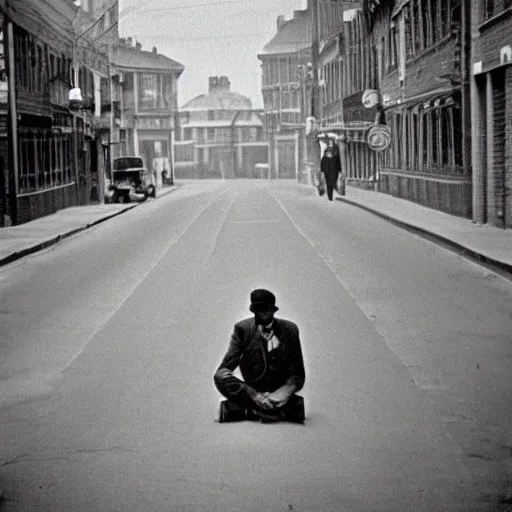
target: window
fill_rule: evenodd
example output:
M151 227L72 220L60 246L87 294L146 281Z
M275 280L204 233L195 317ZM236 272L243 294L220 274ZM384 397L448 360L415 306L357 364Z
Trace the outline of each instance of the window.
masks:
M495 0L485 0L485 17L488 18L492 17L494 15L495 5Z
M289 82L288 73L288 62L286 58L280 58L279 61L279 82L282 84L287 83Z
M485 10L484 14L486 19L494 16L507 9L512 7L512 0L484 0L484 4Z
M278 84L279 82L279 74L278 63L278 59L272 59L270 62L270 67L271 71L270 82L272 84Z
M406 59L410 59L415 55L414 42L414 37L413 30L414 24L413 19L410 12L410 5L406 5L403 10L404 23L405 35L405 55Z
M192 133L192 128L185 128L184 131L184 140L189 141L190 139L191 141L193 137Z
M173 87L172 76L169 74L162 75L164 74L141 73L139 76L139 108L155 108L164 109L171 108L173 104Z
M145 73L141 73L139 81L139 104L141 108L152 108L156 106L157 96L158 92L157 87L157 75Z
M178 162L194 162L194 144L175 144L175 160Z
M294 82L298 81L298 75L299 71L298 66L298 61L297 57L291 57L288 61L288 78L290 82Z
M388 62L388 71L396 70L397 66L397 55L398 37L398 33L397 28L395 23L390 24L390 29L388 39L388 53L389 57Z
M32 129L20 132L18 142L19 172L18 183L20 194L29 193L71 183L74 179L72 162L73 158L71 138L71 133L52 133L49 129L31 128Z

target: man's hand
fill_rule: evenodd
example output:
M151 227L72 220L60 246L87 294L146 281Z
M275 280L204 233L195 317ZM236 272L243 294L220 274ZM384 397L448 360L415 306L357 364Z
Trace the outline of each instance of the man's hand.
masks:
M257 406L263 410L270 411L276 408L276 405L270 400L269 395L268 393L257 393L253 398L253 399Z
M290 390L283 386L275 391L267 394L268 400L272 403L274 407L279 408L284 406L289 400L293 393Z

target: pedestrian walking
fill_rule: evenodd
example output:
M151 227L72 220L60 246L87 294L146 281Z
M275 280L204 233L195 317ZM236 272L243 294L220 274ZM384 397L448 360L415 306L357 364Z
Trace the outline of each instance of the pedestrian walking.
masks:
M255 315L235 324L228 349L214 376L215 385L221 394L228 400L221 401L219 422L241 421L247 419L260 420L264 422L284 420L302 424L305 418L303 398L295 394L303 387L305 380L305 373L298 326L294 323L274 316L278 309L275 305L276 299L273 293L264 289L257 289L250 293L251 304L249 309ZM243 381L232 374L239 366Z
M337 181L341 170L341 165L339 155L335 155L333 147L327 147L321 160L320 169L325 178L325 180L327 191L327 196L329 201L333 201L333 192L337 185Z

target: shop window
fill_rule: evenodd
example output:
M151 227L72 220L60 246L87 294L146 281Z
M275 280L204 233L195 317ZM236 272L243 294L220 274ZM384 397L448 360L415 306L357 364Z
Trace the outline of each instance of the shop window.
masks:
M430 112L424 111L421 116L422 122L422 170L426 171L429 165L429 124Z

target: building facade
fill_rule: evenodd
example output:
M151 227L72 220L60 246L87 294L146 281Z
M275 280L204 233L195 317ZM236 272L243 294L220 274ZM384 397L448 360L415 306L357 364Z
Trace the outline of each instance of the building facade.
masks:
M306 152L305 126L312 91L311 86L311 21L307 10L295 10L292 19L286 20L284 16L277 17L277 33L263 48L257 57L261 60L262 76L262 91L266 129L269 137L268 158L270 174L275 179L294 179L300 181L307 180L307 172L304 160Z
M230 80L224 76L210 77L208 94L197 96L180 108L180 124L176 146L176 176L183 178L246 178L259 177L255 164L266 164L268 157L268 145L262 119L262 111L253 108L251 100L231 90Z
M467 36L466 14L459 0L413 0L397 2L366 0L364 4L364 17L356 16L347 27L345 41L350 51L346 56L346 66L356 68L355 78L348 78L353 83L361 84L352 99L355 106L365 89L375 89L380 96L383 117L379 120L390 126L392 133L392 143L389 149L379 155L368 152L362 132L360 149L351 158L351 174L363 187L373 176L380 177L378 190L456 215L471 217L471 166L470 155L469 92L465 78L468 66L468 48L464 41ZM361 129L374 113L369 112L365 118L360 107ZM346 107L345 120L350 118ZM354 32L357 39L354 50Z
M108 76L108 58L87 36L81 37L75 24L79 14L78 7L68 0L12 0L1 3L4 55L7 73L1 108L3 129L0 134L0 160L3 180L0 200L2 225L20 224L73 205L87 204L98 199L98 159L101 149L93 128L94 108L94 76ZM69 90L83 86L83 93L89 100L82 103L78 109L70 109ZM92 187L95 172L96 188Z
M478 223L485 223L504 228L512 228L512 0L491 0L484 2L473 0L471 18L472 49L471 78L472 133L473 149L472 155L473 165L473 220Z
M167 178L173 179L174 165L174 135L177 113L177 81L184 69L184 65L158 53L156 46L150 51L144 51L139 43L133 43L132 38L122 39L113 49L112 63L114 76L113 99L115 142L112 152L114 156L138 155L142 157L147 168L155 174L158 187L162 187L162 171L167 171Z

